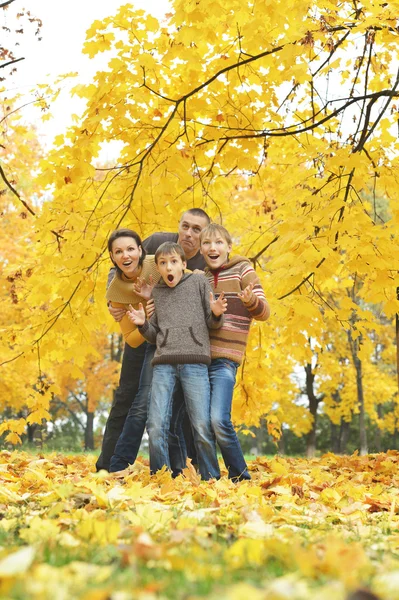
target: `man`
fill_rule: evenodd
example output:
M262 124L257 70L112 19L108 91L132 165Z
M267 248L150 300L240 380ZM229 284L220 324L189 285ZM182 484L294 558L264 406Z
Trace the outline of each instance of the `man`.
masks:
M123 356L119 385L115 392L112 407L105 428L101 452L96 464L97 470L103 469L109 470L110 461L114 452L115 446L122 431L127 414L138 389L141 370L144 358L144 350L143 345L137 348L133 348L126 343ZM206 212L199 208L194 208L186 211L181 217L177 233L158 232L153 234L143 241L143 246L148 254L154 254L158 248L163 242L170 241L179 243L184 250L187 260L187 268L193 271L197 269L204 270L205 262L200 252L200 232L210 223L210 219ZM125 313L124 309L109 307L109 311L116 321L120 320ZM173 452L176 452L177 441L172 439ZM189 456L193 455L191 447L186 449ZM185 422L185 432L189 428L189 424ZM172 432L172 438L178 436L177 432ZM111 280L114 273L112 271Z

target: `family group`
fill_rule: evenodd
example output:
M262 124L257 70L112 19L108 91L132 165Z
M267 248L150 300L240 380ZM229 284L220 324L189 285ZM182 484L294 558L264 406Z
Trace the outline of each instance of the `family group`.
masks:
M195 463L203 480L221 478L215 443L219 446L230 479L237 481L251 478L231 418L232 399L237 370L243 360L251 319L268 320L270 310L258 277L250 261L243 256L231 256L232 238L223 226L211 222L206 212L197 207L185 212L180 219L178 233L155 233L143 241L132 229L117 229L108 238L108 248L113 267L108 278L107 299L110 312L119 323L126 343L123 358L120 380L105 429L101 453L97 462L97 470L120 471L133 464L137 456L145 428L148 433L151 474L166 466L177 477L186 466L187 456Z

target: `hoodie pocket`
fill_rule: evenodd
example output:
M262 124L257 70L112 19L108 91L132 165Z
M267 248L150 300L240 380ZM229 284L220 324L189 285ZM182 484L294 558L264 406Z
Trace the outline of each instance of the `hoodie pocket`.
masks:
M193 331L193 328L191 327L189 327L189 330L191 337L197 346L203 347L203 345L196 337Z
M166 345L169 333L169 329L166 329L166 331L163 339L161 343L160 344L160 348L164 347Z

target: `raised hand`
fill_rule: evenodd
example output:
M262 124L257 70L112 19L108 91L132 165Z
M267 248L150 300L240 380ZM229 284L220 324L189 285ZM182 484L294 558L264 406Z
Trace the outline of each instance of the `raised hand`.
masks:
M221 292L218 298L215 300L214 296L212 292L210 292L210 307L213 314L217 317L221 316L227 309L227 301L224 296L224 292Z
M155 312L155 304L154 299L150 299L147 303L145 310L148 321Z
M253 294L254 283L249 283L246 287L242 292L238 294L238 297L246 304L250 302L252 300Z
M151 297L153 288L155 284L154 283L152 275L150 275L147 283L144 278L138 277L134 283L133 288L136 294L140 297L147 301Z
M126 313L130 321L134 323L135 325L140 326L144 324L146 319L145 312L142 304L140 302L138 310L134 309L131 305L129 305L129 309Z

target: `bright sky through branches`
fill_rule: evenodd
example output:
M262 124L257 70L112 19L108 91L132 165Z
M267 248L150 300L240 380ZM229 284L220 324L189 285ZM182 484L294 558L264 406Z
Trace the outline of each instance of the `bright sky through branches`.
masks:
M129 2L118 0L68 0L68 2L56 2L52 0L36 0L31 6L25 5L26 9L44 22L41 32L42 39L39 43L30 30L19 36L19 48L18 57L22 55L26 59L17 64L18 69L12 81L8 80L8 91L11 96L17 93L30 95L37 84L53 81L58 75L71 72L77 72L78 76L65 85L65 89L56 103L49 109L54 118L43 123L38 112L26 111L24 117L34 121L40 132L44 145L51 144L52 138L67 127L72 113L79 112L84 103L77 98L70 99L69 89L79 83L88 83L97 70L106 66L108 57L103 55L91 60L81 52L87 30L94 20L101 20L115 13L120 5L131 4L138 9L144 9L160 19L170 7L168 0L136 0ZM4 15L5 25L9 24L15 13L24 4L17 0Z

